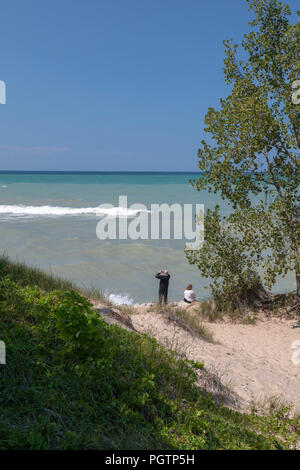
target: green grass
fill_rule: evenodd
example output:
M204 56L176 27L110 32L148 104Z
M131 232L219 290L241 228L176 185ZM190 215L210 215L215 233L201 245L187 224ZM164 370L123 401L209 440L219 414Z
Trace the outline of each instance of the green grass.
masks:
M6 365L0 365L0 449L229 449L265 449L288 448L296 443L298 424L284 413L277 411L263 418L255 414L242 414L215 404L213 397L201 391L197 384L197 374L203 365L177 356L175 352L165 350L154 340L145 335L137 335L114 325L107 325L91 307L86 298L82 296L67 282L50 277L22 265L12 263L2 257L0 271L0 339L6 343Z
M49 274L40 269L27 266L24 262L19 262L11 261L6 255L2 254L0 257L0 278L2 278L9 275L10 278L22 286L37 286L46 292L50 292L53 290L60 290L64 291L69 290L76 290L86 297L98 300L105 300L104 296L101 291L95 288L85 288L79 287L71 281L60 278L60 277Z

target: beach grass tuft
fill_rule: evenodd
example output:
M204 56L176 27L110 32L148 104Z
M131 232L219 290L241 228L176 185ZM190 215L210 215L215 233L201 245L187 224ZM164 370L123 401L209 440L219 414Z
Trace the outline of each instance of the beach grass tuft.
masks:
M53 290L59 290L63 291L68 290L75 290L89 298L104 300L105 298L102 292L98 289L93 287L87 288L78 286L73 282L54 275L51 273L47 273L41 269L28 266L25 262L19 261L12 261L6 254L0 254L0 278L7 276L22 286L37 286L45 292L49 292Z
M200 338L206 341L210 342L214 342L213 335L211 331L204 325L199 316L193 312L190 312L186 309L177 307L173 307L169 305L164 305L156 304L155 309L158 312L164 314L168 321L173 322L181 328L187 331L192 335Z

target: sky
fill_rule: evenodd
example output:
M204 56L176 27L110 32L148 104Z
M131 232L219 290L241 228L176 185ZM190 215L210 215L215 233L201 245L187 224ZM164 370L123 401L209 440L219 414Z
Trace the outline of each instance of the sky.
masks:
M251 19L246 0L15 0L1 0L0 56L0 79L6 83L6 105L0 104L0 170L71 171L197 171L197 150L204 136L204 117L209 106L218 107L220 98L228 95L230 90L224 82L222 69L224 57L222 40L231 38L240 43ZM299 7L299 0L289 0L294 13Z

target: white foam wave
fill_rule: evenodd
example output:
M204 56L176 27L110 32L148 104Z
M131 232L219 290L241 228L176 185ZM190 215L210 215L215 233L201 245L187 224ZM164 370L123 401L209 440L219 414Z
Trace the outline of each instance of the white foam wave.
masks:
M109 294L108 297L109 301L111 302L115 305L132 305L133 303L133 299L126 294Z
M122 207L103 208L103 207L74 208L70 207L48 206L49 205L41 206L11 205L0 205L0 214L8 214L14 216L67 216L92 215L101 216L106 215L114 217L122 217L135 216L139 213L144 211L141 210L135 210Z

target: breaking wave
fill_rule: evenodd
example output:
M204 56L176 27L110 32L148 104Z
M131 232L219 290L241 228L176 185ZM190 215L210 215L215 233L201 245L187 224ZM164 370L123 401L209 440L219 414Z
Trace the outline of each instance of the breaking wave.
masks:
M0 215L2 214L14 216L80 216L84 215L101 216L106 215L114 217L122 217L135 216L141 212L149 212L151 211L137 210L121 207L113 207L109 208L97 207L77 208L67 207L51 206L47 205L43 206L10 205L0 205Z
M113 303L115 305L131 305L133 304L133 300L129 295L125 294L124 295L120 294L109 294L108 297L109 301Z

